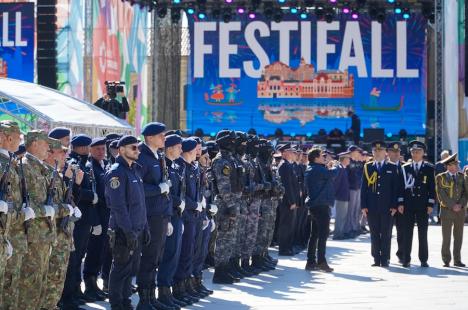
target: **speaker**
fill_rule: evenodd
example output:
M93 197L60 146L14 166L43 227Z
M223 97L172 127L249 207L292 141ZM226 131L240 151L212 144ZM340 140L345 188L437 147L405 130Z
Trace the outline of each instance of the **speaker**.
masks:
M364 135L363 140L364 143L370 143L376 140L380 140L384 141L385 140L384 129L382 128L364 128L363 131Z
M38 84L55 89L57 89L57 51L56 47L57 21L57 0L43 0L37 2L37 17L36 21L37 25L37 70Z

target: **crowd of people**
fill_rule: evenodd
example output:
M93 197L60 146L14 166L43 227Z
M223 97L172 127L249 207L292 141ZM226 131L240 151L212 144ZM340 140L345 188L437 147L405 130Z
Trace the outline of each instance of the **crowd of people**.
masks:
M452 229L454 238L453 257L454 265L464 267L460 255L466 206L468 197L468 174L460 172L456 155L448 156L440 163L442 171L436 176L432 165L424 160L425 145L417 140L409 144L411 161L402 163L399 143L387 145L382 141L372 142L372 155L354 145L336 156L321 147L280 143L274 146L269 140L239 131L221 130L212 141L187 136L179 130L167 130L165 124L154 122L143 127L141 140L134 136L113 134L93 138L83 134L72 135L68 128L54 128L48 132L35 130L22 134L17 123L3 120L0 125L0 241L0 304L3 309L79 309L83 303L108 300L112 309L132 309L131 296L137 291L139 299L137 310L178 309L195 303L213 293L203 282L203 270L214 266L213 284L234 284L242 279L275 269L278 261L268 254L269 245L279 245L279 256L292 256L308 248L306 270L333 271L325 258L332 210L335 218L333 239L353 238L370 230L374 266L389 266L392 227L396 224L399 249L397 255L403 266L410 267L413 230L417 222L419 237L419 258L423 267L427 267L427 231L429 215L435 203L439 203L443 235L442 258L446 267L452 260L450 248Z

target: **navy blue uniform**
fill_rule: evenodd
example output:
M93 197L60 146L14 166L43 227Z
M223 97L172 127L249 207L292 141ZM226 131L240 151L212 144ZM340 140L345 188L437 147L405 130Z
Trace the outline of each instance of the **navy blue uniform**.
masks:
M169 287L174 284L173 279L179 263L182 241L182 228L183 224L181 210L179 209L184 195L182 187L182 183L185 182L185 167L166 158L166 163L168 168L169 176L172 185L170 191L170 198L173 210L171 218L171 223L173 227L173 234L166 238L165 248L157 277L157 283L158 287Z
M70 158L76 162L81 170L85 172L80 188L80 195L78 201L74 196L74 201L82 213L81 219L75 223L73 234L74 244L74 251L70 253L70 256L66 279L63 292L63 300L69 300L73 294L81 294L81 263L86 253L91 229L94 226L99 224L99 218L95 206L93 205L94 193L92 189L92 184L90 174L90 169L86 165L88 160L88 156L82 156L74 152L70 152Z
M418 171L415 172L414 163L409 163L403 166L404 172L402 176L402 181L405 185L403 200L404 209L403 218L404 225L403 236L403 263L408 264L411 260L411 255L413 236L414 224L417 223L418 230L419 252L419 258L422 263L427 263L428 257L428 242L427 238L428 226L428 207L433 208L435 201L435 187L434 166L426 162L422 162Z
M186 189L185 200L185 210L182 215L184 227L184 231L182 237L182 245L179 263L174 278L174 283L178 283L187 279L191 276L193 269L193 262L195 247L195 237L200 214L197 210L198 202L198 183L199 173L198 169L195 165L187 163L181 158L176 161L176 162L185 168Z
M96 183L96 189L99 199L95 207L98 215L99 223L102 228L102 234L98 236L94 235L90 236L87 249L87 253L84 264L83 273L83 278L86 279L89 277L97 277L102 270L102 277L104 281L108 281L108 279L112 257L110 252L109 243L107 232L109 224L110 210L106 205L105 196L105 182L104 178L105 174L110 167L109 163L105 160L101 163L91 157L88 164L92 164L94 175L94 179Z
M105 191L106 200L110 210L110 221L109 226L115 233L115 237L112 248L113 262L109 279L109 300L112 306L127 304L131 295L131 285L132 277L136 275L140 261L142 242L142 234L147 225L147 221L145 201L145 194L142 180L138 168L139 166L135 163L131 166L121 157L117 157L116 162L106 174L105 178L106 182ZM129 235L135 236L138 241L134 249L129 248L127 239Z
M398 212L397 212L394 217L394 224L396 228L397 234L397 244L398 248L396 254L400 262L403 262L403 251L404 243L403 245L404 227L404 220L403 215ZM400 162L396 163L398 176L400 177L400 183L402 182L401 180L403 171L402 170L402 164L403 163ZM403 202L403 200L400 196L399 200L399 204Z
M294 234L294 226L296 214L296 210L291 210L290 206L294 204L299 205L299 200L300 192L298 179L293 165L286 160L283 160L279 166L279 174L281 178L281 181L285 189L285 193L281 202L278 207L279 217L278 237L279 247L279 255L284 254L289 255L293 254L292 250Z
M400 181L398 175L396 165L390 162L383 162L382 166L378 170L378 164L373 161L365 164L364 169L364 174L361 185L361 209L368 209L367 215L371 237L371 251L376 265L388 266L388 262L390 257L391 242L392 220L391 210L397 208L398 200L401 195Z
M162 194L159 184L163 182L164 178L162 165L165 160L164 155L160 154L156 155L146 144L142 143L138 146L141 152L138 161L141 166L142 176L144 187L146 206L147 210L148 224L151 236L151 243L147 246L143 247L140 268L137 277L138 288L145 289L155 288L156 271L163 253L165 244L168 224L172 211L172 205L169 194Z

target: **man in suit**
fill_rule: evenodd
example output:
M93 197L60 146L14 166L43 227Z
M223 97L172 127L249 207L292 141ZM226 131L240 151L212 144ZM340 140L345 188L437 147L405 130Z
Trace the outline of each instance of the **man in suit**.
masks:
M422 159L426 150L426 146L423 142L417 141L411 141L409 144L412 162L402 166L402 179L404 186L404 192L403 199L398 208L399 213L403 215L404 228L403 241L403 262L402 264L405 268L410 266L414 225L416 222L418 227L419 257L422 267L428 267L427 261L428 259L428 243L427 239L428 223L429 216L432 212L435 200L434 166Z
M397 173L397 168L393 163L386 161L386 144L382 141L374 141L372 144L372 151L374 160L365 164L364 169L364 175L361 186L361 206L363 214L367 217L369 225L371 237L371 250L374 261L373 266L377 266L388 267L389 263L391 243L391 235L393 216L396 212L399 199L400 189L400 182Z
M468 186L466 183L468 180L468 175L459 172L459 162L457 158L457 153L441 161L448 170L436 176L436 189L437 195L441 208L441 215L442 233L443 237L442 242L442 259L444 263L444 267L449 267L452 256L450 252L452 229L453 226L453 233L454 241L453 250L454 266L461 267L465 267L461 260L461 255L460 255L463 237L464 222L468 197Z

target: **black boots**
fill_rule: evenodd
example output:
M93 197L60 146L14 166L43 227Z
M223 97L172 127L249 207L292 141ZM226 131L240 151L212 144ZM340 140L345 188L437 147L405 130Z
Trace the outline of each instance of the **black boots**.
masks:
M84 295L86 299L86 300L103 301L107 298L106 294L97 286L97 278L94 276L90 276L85 279L84 280L85 286L85 290Z
M146 289L138 288L139 301L136 309L139 310L157 310L152 306L150 297L151 295L151 289Z
M173 286L173 297L177 300L181 301L187 304L187 305L191 305L199 301L200 300L188 294L187 293L185 289L185 285L184 281L180 281Z
M203 280L201 276L199 277L194 277L193 280L196 286L197 290L202 292L202 293L206 294L206 296L214 294L213 293L213 291L208 289L203 285L202 280Z
M215 270L212 282L216 284L232 284L239 281L239 279L235 280L235 278L230 275L227 270L228 266L226 265L220 265L216 267L215 266Z
M174 305L170 305L163 303L156 299L155 291L155 287L152 287L150 290L149 296L150 300L150 304L152 305L154 309L159 310L180 310L180 308L179 307Z
M188 305L184 302L183 305L175 303L170 287L158 287L158 301L163 304L171 307L178 310L182 307L184 307Z

